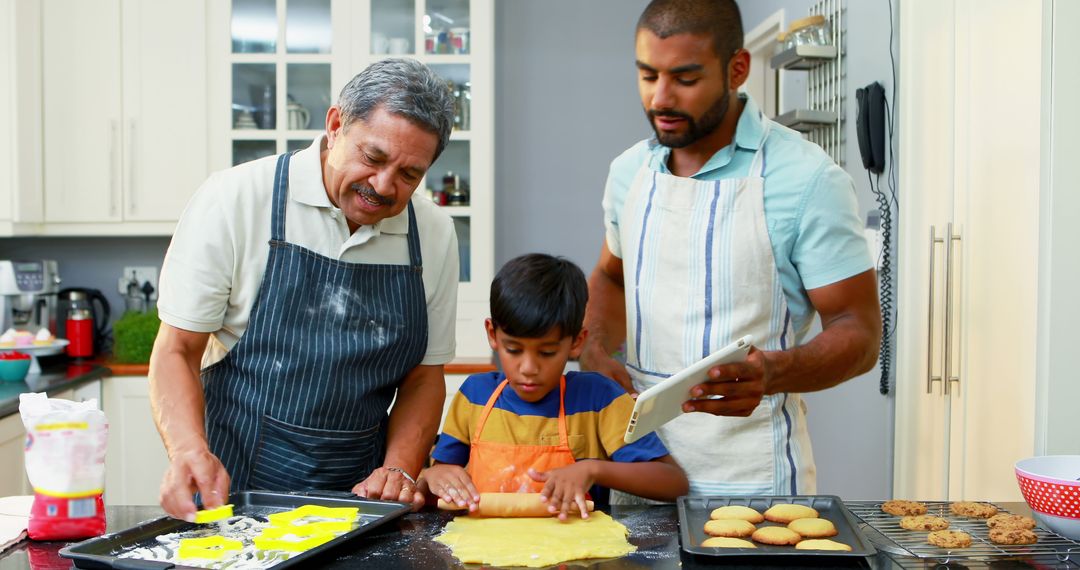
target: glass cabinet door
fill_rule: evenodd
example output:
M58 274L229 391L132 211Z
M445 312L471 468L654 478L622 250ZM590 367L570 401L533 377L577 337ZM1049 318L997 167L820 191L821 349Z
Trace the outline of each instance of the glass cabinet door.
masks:
M423 21L425 44L424 54L449 54L464 55L470 53L470 38L471 34L469 0L427 0L425 13Z
M284 0L284 10L277 10L279 0L231 0L232 63L231 68L232 129L231 164L237 164L296 148L302 140L305 147L323 127L326 114L331 104L331 55L334 40L333 35L331 0Z
M414 44L416 25L415 17L416 9L414 0L371 0L371 40L370 53L376 55L401 55L412 54L416 52Z

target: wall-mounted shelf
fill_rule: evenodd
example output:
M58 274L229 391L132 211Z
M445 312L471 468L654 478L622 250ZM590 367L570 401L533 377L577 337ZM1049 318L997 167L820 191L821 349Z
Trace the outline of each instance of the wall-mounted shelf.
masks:
M798 45L773 56L770 61L771 67L775 69L796 70L806 70L815 68L831 60L835 60L839 51L835 45L820 46L814 45Z
M837 124L837 114L831 111L827 111L806 109L796 109L782 114L774 118L777 123L800 132L810 132L821 127L834 126Z

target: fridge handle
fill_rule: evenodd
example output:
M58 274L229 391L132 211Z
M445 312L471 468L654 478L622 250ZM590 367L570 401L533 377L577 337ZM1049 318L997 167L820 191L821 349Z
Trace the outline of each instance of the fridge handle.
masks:
M930 230L929 272L928 297L928 313L926 375L926 394L932 394L933 383L942 381L942 376L933 376L934 333L934 297L936 245L945 239L936 237L936 226L931 225Z
M952 347L954 332L958 335L959 331L953 331L954 323L952 316L953 308L954 271L953 270L954 258L957 253L954 249L954 242L960 243L962 239L958 229L954 235L951 222L948 227L946 254L946 285L945 342L943 378L944 393L947 397L953 392L952 383L956 382L956 391L960 389L959 360L956 366L955 375L953 373L953 359L959 356L959 348L954 356L952 352ZM957 329L960 323L956 323Z

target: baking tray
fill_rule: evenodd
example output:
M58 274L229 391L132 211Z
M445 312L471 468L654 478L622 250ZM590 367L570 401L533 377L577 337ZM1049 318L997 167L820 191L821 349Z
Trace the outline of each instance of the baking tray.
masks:
M244 491L231 495L229 502L234 505L234 517L245 516L265 522L269 514L293 509L308 504L332 507L355 507L359 508L358 527L310 550L298 553L286 559L271 559L264 562L262 567L278 569L298 566L336 546L362 535L410 511L409 504L365 499L351 494L330 492L292 493L255 491ZM97 569L123 568L134 569L201 568L168 562L119 557L125 552L158 545L157 536L181 532L191 532L193 536L217 533L213 524L199 525L164 516L141 523L130 529L94 538L63 548L59 555L72 560L76 568Z
M877 551L861 531L857 520L838 497L826 495L790 495L786 496L739 496L679 497L678 509L682 549L689 554L710 557L792 557L866 557L875 555ZM708 536L704 531L704 525L710 518L711 511L719 507L731 505L748 506L762 513L773 505L780 503L790 503L809 506L817 510L822 518L832 521L839 534L829 539L852 546L852 551L797 550L792 546L774 546L755 543L756 548L716 548L699 546ZM755 525L760 528L768 526L787 526L767 521Z
M961 549L949 549L933 546L926 542L927 532L906 530L899 526L900 517L881 512L882 501L852 501L847 504L853 513L869 528L864 530L870 539L882 550L894 554L938 561L959 560L989 560L1020 557L1054 556L1060 560L1080 560L1080 544L1038 526L1032 531L1038 536L1038 543L1031 545L999 545L991 541L985 519L962 517L951 514L950 502L919 501L927 506L927 515L937 516L950 521L949 530L962 530L972 536L972 546ZM995 506L999 513L1010 513L1007 509L993 503L985 502Z

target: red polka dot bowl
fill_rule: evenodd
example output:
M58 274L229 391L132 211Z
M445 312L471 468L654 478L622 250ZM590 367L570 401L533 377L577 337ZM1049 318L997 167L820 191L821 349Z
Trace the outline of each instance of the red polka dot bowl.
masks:
M1041 526L1071 539L1080 540L1080 455L1035 456L1015 463L1015 472L1022 494Z

